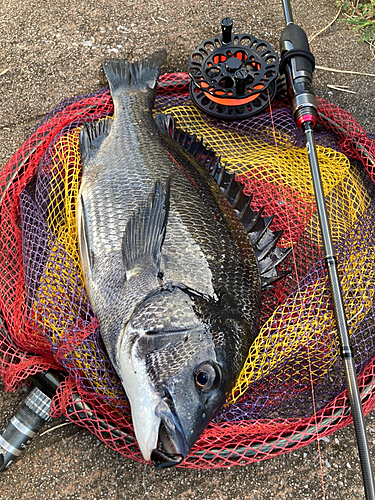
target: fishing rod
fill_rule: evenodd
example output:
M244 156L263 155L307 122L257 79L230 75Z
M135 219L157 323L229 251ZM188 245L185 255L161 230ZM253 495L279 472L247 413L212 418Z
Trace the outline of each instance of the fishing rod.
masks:
M193 80L186 79L177 84L183 87L190 84L193 102L203 111L212 116L229 120L251 117L265 110L276 93L278 68L278 57L269 44L248 34L232 35L232 21L225 17L222 22L222 34L204 42L194 54L189 69ZM63 373L47 371L30 377L31 381L36 385L18 412L0 436L0 471L5 469L20 455L30 439L46 421L50 420L49 409L53 395L64 377ZM284 34L285 45L283 53L288 52L288 57L283 60L284 70L291 73L290 81L294 86L291 92L294 105L293 113L299 126L305 130L310 120L312 130L316 119L316 103L311 87L313 67L305 68L300 60L305 58L313 66L313 59L306 40L302 36L302 50L298 44L301 33L297 33L297 41ZM257 452L270 454L270 450L285 451L295 439L295 443L308 442L310 436L318 437L324 430L324 425L328 428L348 414L349 410L345 402L345 408L335 409L335 421L330 418L324 418L317 426L311 426L306 430L263 442L250 448L234 444L233 450L198 450L194 453L213 460L218 457L225 459L236 454L239 462L245 457L256 456ZM96 426L103 432L109 433L113 439L122 438L128 443L134 444L134 436L126 429L119 429L103 416L99 414L75 392L66 407L66 413L70 419ZM29 159L42 144L43 137L33 147L15 166L15 170L0 191L0 205L6 192L22 170L27 168ZM375 161L371 151L358 139L352 138L356 149L371 162ZM345 134L345 130L331 118L318 114L338 133ZM297 28L293 23L288 1L286 19L291 32ZM372 386L370 382L364 390L365 397L371 395ZM220 64L225 58L225 63L221 69L221 80L216 80ZM342 354L346 355L349 342L347 335ZM368 474L373 484L371 462L367 466ZM206 46L210 42L215 49L207 52ZM353 359L351 373L356 383ZM367 453L366 458L369 458L365 431L364 436ZM315 169L319 169L315 150ZM363 418L361 405L359 400L359 410ZM366 498L374 498L366 492ZM308 152L312 149L308 142ZM292 53L293 48L300 52ZM352 397L349 402L353 408ZM242 59L243 65L238 64Z
M280 49L281 53L280 72L285 74L289 94L291 98L292 111L294 119L298 127L304 132L308 157L310 166L323 244L335 318L340 346L340 353L343 365L361 465L366 500L375 500L375 493L373 472L362 408L361 400L350 341L340 281L324 195L324 191L320 173L314 134L314 128L317 117L317 108L315 96L312 87L312 75L314 68L314 57L310 51L306 35L302 28L294 24L291 7L289 0L282 0L286 26L282 32L280 39Z

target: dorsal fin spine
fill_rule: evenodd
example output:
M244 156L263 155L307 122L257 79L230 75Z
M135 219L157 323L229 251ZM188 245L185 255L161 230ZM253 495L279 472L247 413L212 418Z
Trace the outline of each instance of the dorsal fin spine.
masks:
M161 133L170 137L180 144L189 153L193 155L215 181L234 209L243 224L256 253L263 258L257 260L263 288L269 288L275 282L289 273L275 269L289 254L292 249L283 249L276 246L283 232L274 232L270 229L274 216L262 218L263 207L257 212L253 211L250 205L252 198L252 194L246 196L243 192L243 185L235 179L235 174L227 171L220 162L215 153L209 149L194 135L190 135L176 129L174 118L169 115L158 114L155 118L156 123ZM266 242L262 242L262 238L266 238Z

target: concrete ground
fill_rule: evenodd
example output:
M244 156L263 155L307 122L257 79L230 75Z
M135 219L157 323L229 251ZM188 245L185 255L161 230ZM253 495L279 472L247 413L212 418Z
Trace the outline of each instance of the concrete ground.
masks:
M101 59L110 56L138 59L158 48L167 48L168 56L165 71L186 71L190 52L204 40L219 32L221 19L229 15L235 22L234 32L248 32L268 41L277 49L279 37L284 24L281 1L271 0L262 3L252 0L192 2L188 0L110 0L63 1L39 0L0 0L0 166L4 164L22 144L34 125L50 110L65 97L92 92L106 84L100 69ZM150 466L134 463L112 451L87 432L74 425L70 425L36 438L19 461L0 476L0 500L84 500L163 498L174 498L183 500L270 499L297 498L303 500L364 498L362 482L353 430L351 426L320 442L320 460L316 442L298 451L245 467L208 471L178 469L159 471ZM335 73L318 69L315 73L315 86L317 94L348 110L367 132L375 133L375 77ZM338 20L311 42L317 65L365 73L375 73L375 58L370 46L358 42L358 34L350 29L346 23ZM304 28L309 37L328 25L338 12L334 0L292 1L295 22ZM5 394L0 386L0 426L9 421L24 397L23 392ZM375 453L375 412L366 418L372 452ZM340 92L329 88L327 85L347 85L353 93ZM60 421L47 424L51 427Z

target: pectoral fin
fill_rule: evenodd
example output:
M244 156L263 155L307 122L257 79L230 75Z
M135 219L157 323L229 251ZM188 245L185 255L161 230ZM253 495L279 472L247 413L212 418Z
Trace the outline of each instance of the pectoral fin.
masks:
M156 182L154 191L145 202L140 205L129 220L123 235L122 248L123 261L126 274L137 268L149 269L157 275L160 270L161 250L165 234L167 219L169 208L169 194L170 190L169 181L164 187L160 182Z

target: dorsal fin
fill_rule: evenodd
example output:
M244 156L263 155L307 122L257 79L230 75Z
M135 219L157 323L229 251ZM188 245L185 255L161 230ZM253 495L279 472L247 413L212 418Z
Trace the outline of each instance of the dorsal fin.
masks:
M211 150L206 148L197 137L181 131L176 128L175 120L172 116L159 113L155 118L157 126L162 135L170 137L179 144L199 162L214 179L237 213L248 234L256 255L262 283L262 290L272 287L274 283L288 274L275 269L289 254L291 249L284 249L277 247L277 243L283 231L271 231L270 226L275 217L262 217L263 208L257 212L252 210L251 205L252 195L249 196L243 193L243 184L237 181L234 173L230 173L224 168L216 154Z

